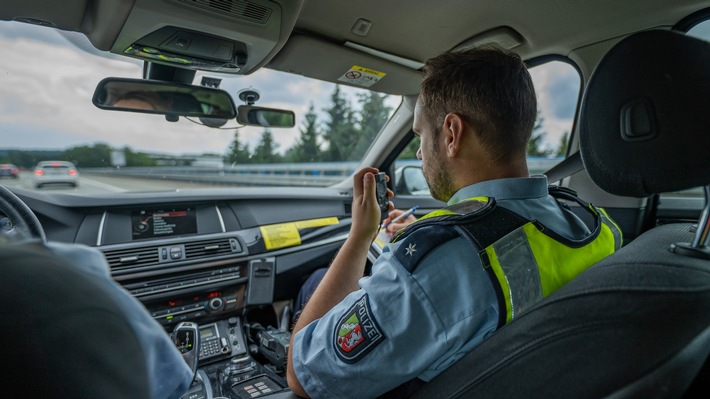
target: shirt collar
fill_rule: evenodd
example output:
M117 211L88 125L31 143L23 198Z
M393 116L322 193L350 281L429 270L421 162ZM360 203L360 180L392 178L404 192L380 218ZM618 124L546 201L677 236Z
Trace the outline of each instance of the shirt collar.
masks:
M548 193L547 177L543 175L523 178L507 178L485 181L466 186L458 190L450 199L447 204L452 205L467 199L479 196L493 197L497 200L524 199L545 197Z

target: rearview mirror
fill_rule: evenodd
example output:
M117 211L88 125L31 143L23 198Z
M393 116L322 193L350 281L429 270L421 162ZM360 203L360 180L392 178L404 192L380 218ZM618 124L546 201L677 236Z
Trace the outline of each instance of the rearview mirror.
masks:
M246 105L244 106L239 106L237 113L237 121L244 125L268 127L291 127L295 126L295 114L291 111L253 106Z
M99 109L157 114L165 114L167 120L177 120L177 116L185 116L207 118L230 119L235 118L236 112L234 103L230 95L226 91L207 87L151 80L116 78L105 78L97 86L92 101Z

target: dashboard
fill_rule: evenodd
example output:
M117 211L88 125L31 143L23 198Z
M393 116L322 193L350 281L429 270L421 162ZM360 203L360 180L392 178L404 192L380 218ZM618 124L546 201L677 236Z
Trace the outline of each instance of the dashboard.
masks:
M203 190L192 192L135 193L118 197L90 197L56 193L50 196L40 192L19 189L15 192L35 213L43 226L49 240L84 244L102 250L114 279L144 304L149 313L170 333L179 322L191 322L199 325L200 339L198 382L183 398L195 399L216 397L249 398L287 392L284 372L291 320L289 312L291 300L296 297L303 281L316 269L327 266L347 236L350 226L352 197L350 193L328 188L302 190L281 188L236 191L225 189Z

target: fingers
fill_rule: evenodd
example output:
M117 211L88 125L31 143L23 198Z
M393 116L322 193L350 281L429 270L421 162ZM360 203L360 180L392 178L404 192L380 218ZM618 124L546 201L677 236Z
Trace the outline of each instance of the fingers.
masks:
M399 209L393 209L389 212L388 219L393 219L399 216L404 213L404 211Z
M368 201L372 201L373 203L377 203L376 192L376 185L375 178L373 173L365 173L362 180L363 188L363 193L362 200L363 202Z
M353 192L354 198L358 198L360 196L364 193L364 188L363 184L365 175L369 173L371 174L372 181L374 182L374 173L378 173L378 169L370 167L365 167L354 174L353 179L354 184L353 187Z
M392 223L391 223L387 226L386 230L387 232L390 236L409 225L410 224L405 221L402 222Z
M410 224L415 222L418 219L413 215L409 215L405 218L392 223L392 220L407 212L399 209L394 209L389 212L388 218L383 221L383 225L386 226L386 232L391 236L398 231L406 227Z

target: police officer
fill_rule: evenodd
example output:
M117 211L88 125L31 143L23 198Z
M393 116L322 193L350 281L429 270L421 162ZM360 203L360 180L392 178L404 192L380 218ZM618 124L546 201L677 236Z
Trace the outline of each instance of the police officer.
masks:
M448 206L427 216L398 232L372 267L371 276L363 277L369 245L377 232L380 216L375 196L374 168L365 168L354 175L353 219L349 236L303 310L293 330L287 369L288 384L297 395L314 397L363 398L376 397L398 387L413 386L431 380L512 319L621 245L621 233L603 210L583 202L567 190L549 189L545 176L529 177L525 154L538 109L531 77L518 55L492 46L438 56L426 62L425 75L414 113L413 131L422 139L417 155L433 197L447 202ZM558 199L578 202L595 220L589 228Z

